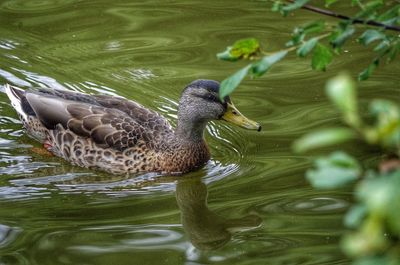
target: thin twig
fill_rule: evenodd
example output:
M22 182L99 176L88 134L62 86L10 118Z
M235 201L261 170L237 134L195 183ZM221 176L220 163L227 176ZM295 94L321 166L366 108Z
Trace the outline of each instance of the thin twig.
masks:
M301 7L301 8L307 10L320 14L345 20L348 20L352 22L352 24L365 24L373 26L381 27L388 30L399 31L400 31L400 27L398 26L393 25L389 25L379 22L373 20L369 20L355 19L345 15L336 13L329 10L316 7L311 5L306 4ZM289 2L294 2L294 0L286 0Z

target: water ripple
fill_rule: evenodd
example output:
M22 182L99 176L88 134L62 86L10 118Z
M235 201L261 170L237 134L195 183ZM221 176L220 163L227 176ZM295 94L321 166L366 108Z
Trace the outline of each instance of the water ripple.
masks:
M68 242L65 248L73 255L98 255L106 253L118 253L137 250L147 250L166 249L184 251L187 245L181 242L182 234L176 230L177 225L127 225L121 226L108 226L84 228L74 232L70 231L58 231L53 233L49 233L40 239L37 243L41 251L48 249L52 250L52 246L56 246L61 237ZM96 243L89 240L94 237L96 237ZM85 237L87 240L80 240ZM112 241L109 240L112 236Z
M12 50L16 49L17 46L19 46L19 43L12 40L6 39L0 39L0 49Z
M0 249L5 247L15 241L19 233L20 234L21 232L23 230L17 227L12 227L2 224L0 224Z
M20 13L27 12L27 13L48 11L56 9L60 9L75 2L78 2L75 0L33 0L29 1L19 0L15 0L13 1L7 1L3 2L0 8L5 11Z

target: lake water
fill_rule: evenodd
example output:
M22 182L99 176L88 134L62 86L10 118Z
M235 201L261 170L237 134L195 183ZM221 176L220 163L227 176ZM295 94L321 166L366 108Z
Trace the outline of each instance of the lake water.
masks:
M310 70L309 61L290 56L275 66L269 74L257 80L247 79L232 96L236 106L247 116L263 124L263 132L248 131L220 122L210 123L206 137L212 150L212 159L203 169L180 177L159 177L149 174L134 177L116 176L72 166L59 158L46 156L38 151L40 145L26 136L5 94L0 92L0 265L23 264L172 264L348 264L349 260L341 253L338 243L345 230L342 219L352 200L350 191L316 191L305 181L304 172L310 165L312 154L296 155L291 150L292 141L312 129L339 124L339 115L326 100L323 90L325 81L342 69L347 69L355 75L372 60L369 51L352 42L324 74ZM270 11L265 1L158 1L1 0L0 5L0 90L4 91L3 84L9 83L22 87L38 86L61 88L89 93L98 93L124 96L160 112L175 125L178 99L182 88L197 78L222 80L244 64L218 61L215 55L239 38L255 37L261 40L266 50L278 51L289 38L293 27L318 16L302 11L286 19ZM363 100L375 97L387 98L399 102L400 64L396 62L377 70L370 80L360 84L360 96ZM345 147L361 158L371 160L365 147L356 144Z

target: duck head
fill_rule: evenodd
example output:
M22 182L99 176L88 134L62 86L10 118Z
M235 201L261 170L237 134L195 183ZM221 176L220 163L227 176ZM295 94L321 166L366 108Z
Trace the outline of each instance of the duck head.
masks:
M187 86L183 91L179 102L178 119L178 131L186 131L187 133L191 132L195 134L201 131L201 136L207 122L213 120L221 120L221 119L247 129L260 131L261 127L258 123L247 118L234 106L229 96L226 96L223 101L220 100L219 95L220 84L216 81L210 80L196 80Z

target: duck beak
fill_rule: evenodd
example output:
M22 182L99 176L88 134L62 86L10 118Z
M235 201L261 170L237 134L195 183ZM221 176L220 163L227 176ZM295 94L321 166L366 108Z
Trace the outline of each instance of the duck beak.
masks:
M261 131L261 127L258 123L247 118L239 112L237 108L234 106L232 102L228 102L230 103L227 103L227 109L225 113L222 117L222 119L229 122L239 126L250 130L254 130Z

